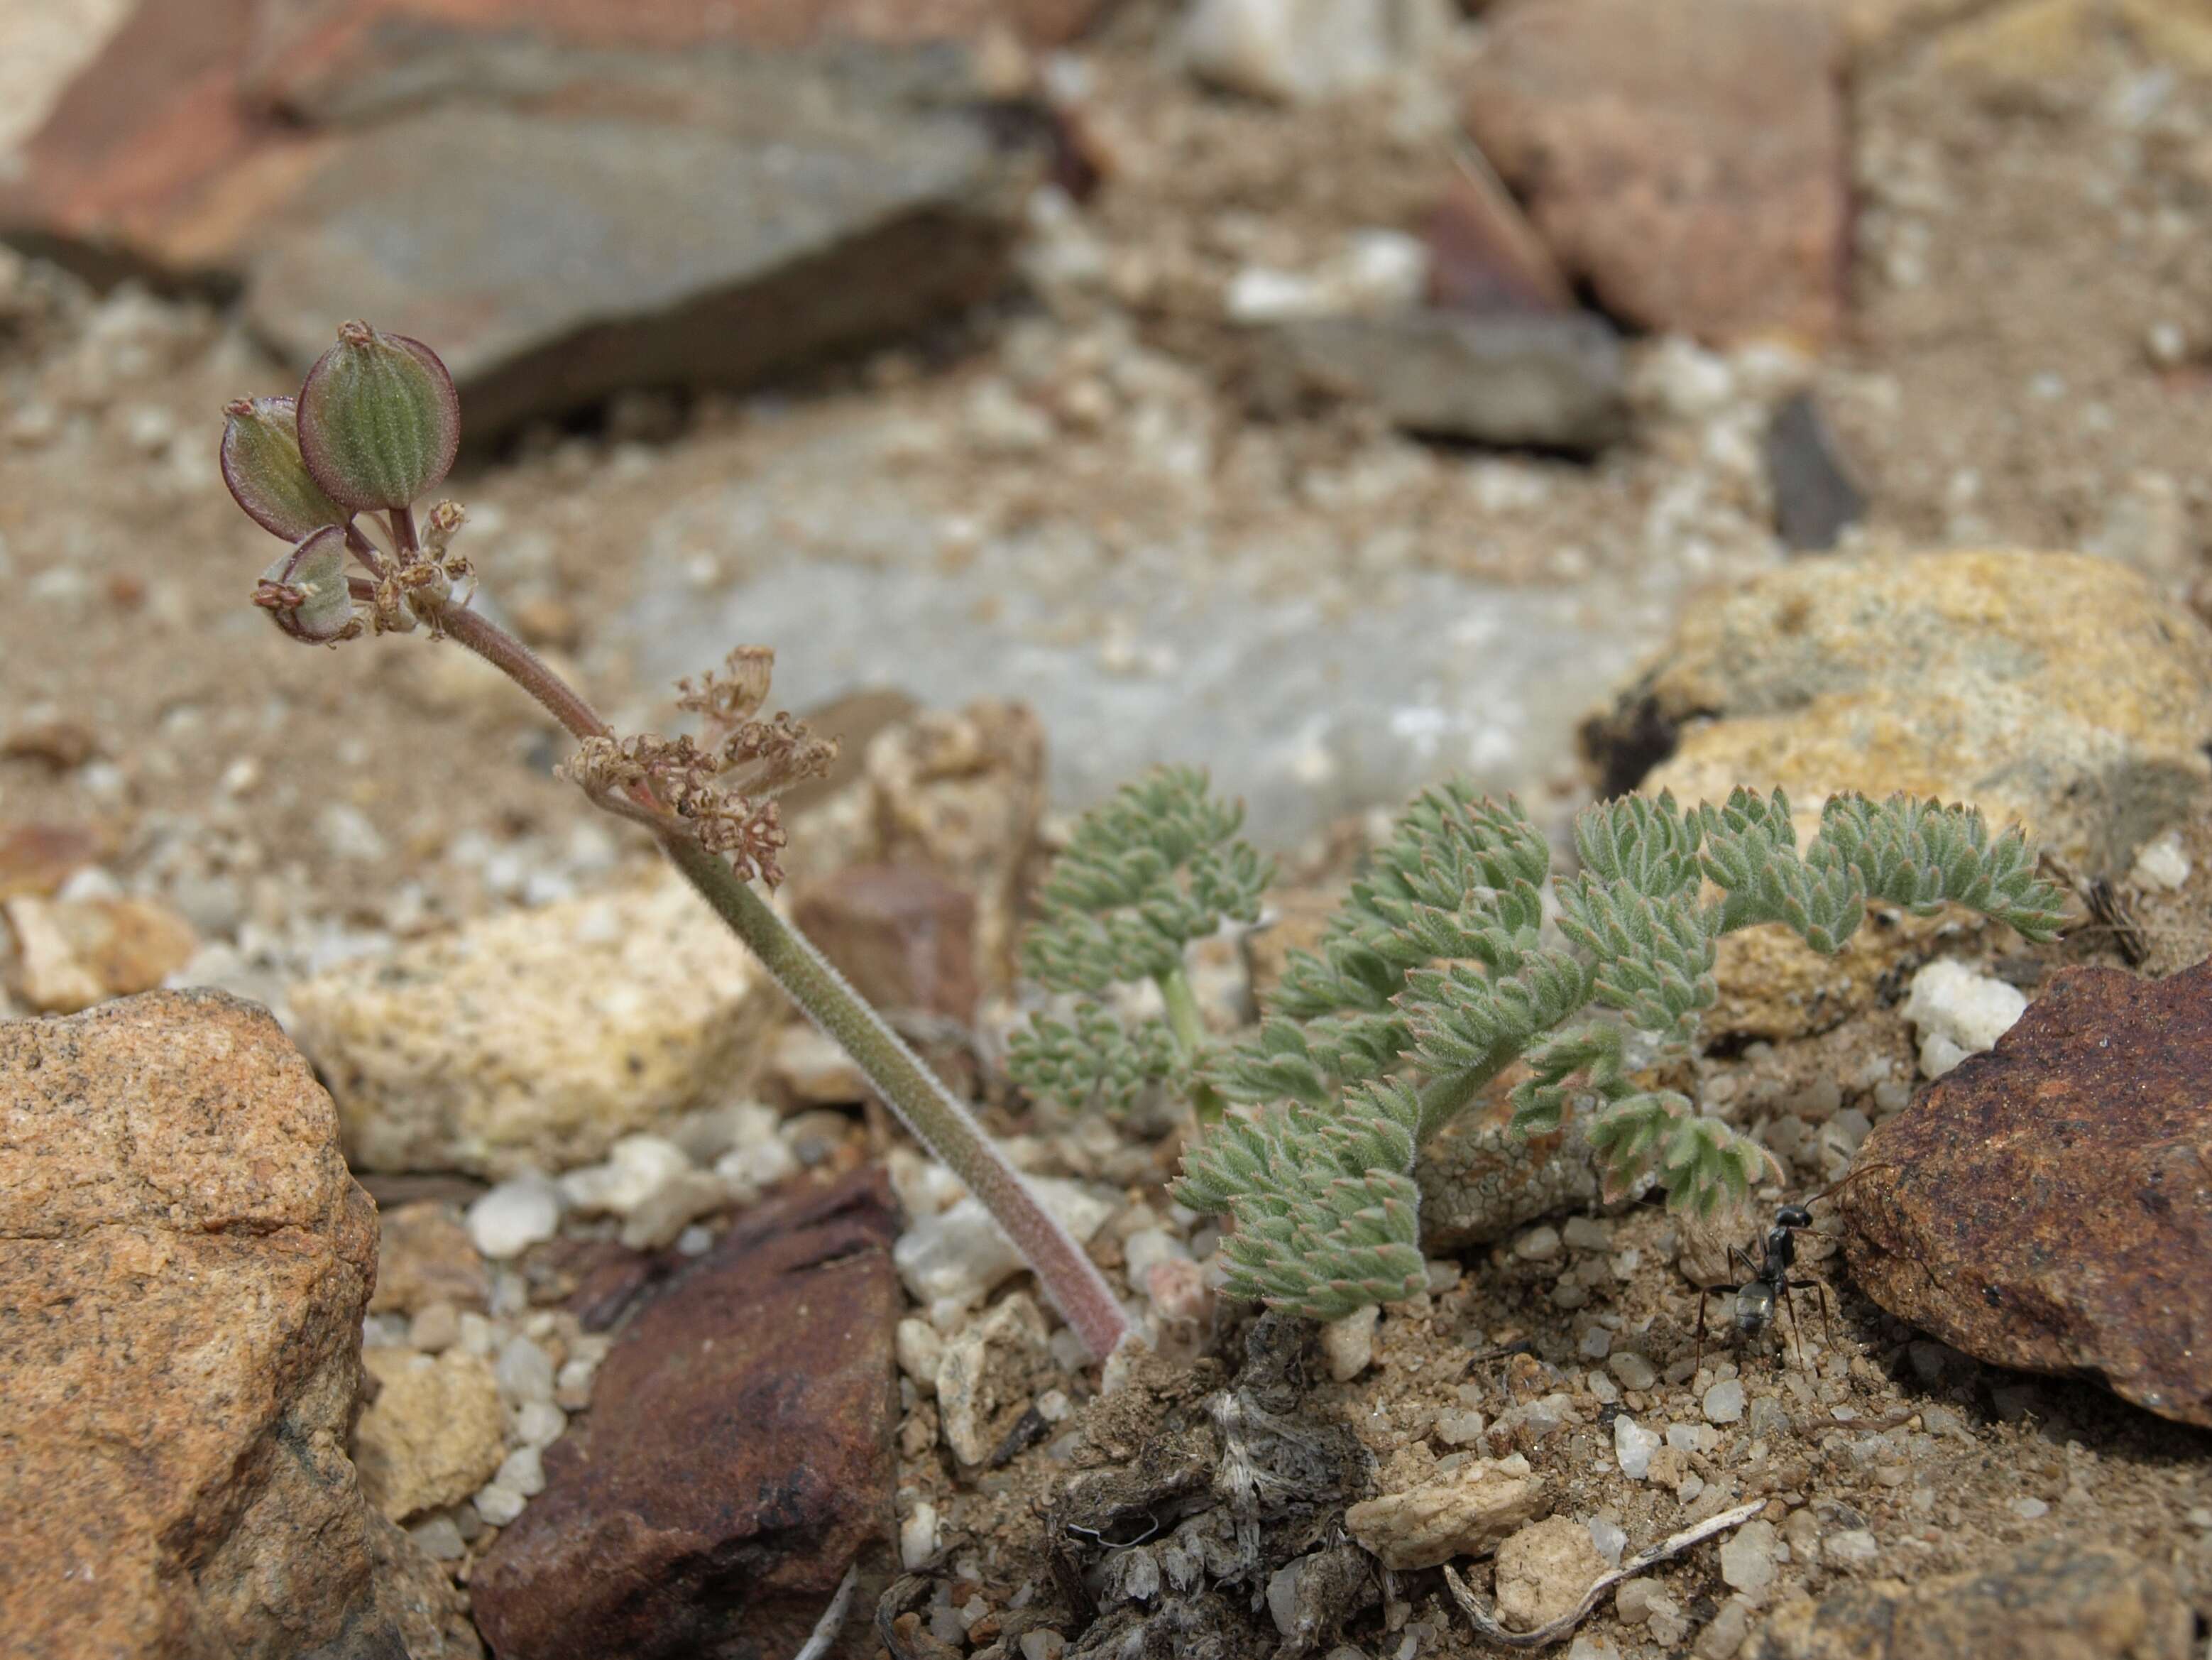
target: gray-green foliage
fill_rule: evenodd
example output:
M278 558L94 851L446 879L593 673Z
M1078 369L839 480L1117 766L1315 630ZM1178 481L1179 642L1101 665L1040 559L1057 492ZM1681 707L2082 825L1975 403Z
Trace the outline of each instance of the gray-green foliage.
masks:
M1024 939L1021 958L1027 975L1051 991L1085 994L1067 1021L1038 1016L1011 1038L1009 1067L1014 1079L1033 1096L1124 1111L1151 1085L1165 1082L1200 1090L1191 1073L1203 1044L1184 969L1190 943L1213 934L1225 920L1255 921L1273 866L1237 836L1243 808L1212 796L1201 771L1169 767L1127 786L1080 821L1039 895L1040 917ZM1160 988L1170 1018L1126 1025L1098 999L1115 986L1150 981Z
M1670 796L1625 798L1587 809L1575 826L1580 871L1556 880L1557 934L1542 926L1550 848L1516 804L1478 800L1455 784L1418 799L1311 952L1294 955L1262 1027L1209 1069L1221 1094L1259 1110L1231 1114L1188 1153L1179 1195L1195 1208L1236 1217L1224 1243L1232 1292L1324 1320L1413 1293L1424 1281L1413 1166L1420 1146L1516 1059L1531 1069L1512 1093L1516 1127L1526 1133L1557 1128L1577 1101L1615 1189L1654 1172L1676 1205L1702 1211L1746 1191L1766 1157L1757 1146L1674 1092L1639 1087L1633 1075L1653 1055L1686 1050L1714 998L1717 940L1741 927L1780 922L1825 953L1841 950L1873 900L1930 914L1948 901L1972 907L2039 940L2056 934L2059 901L2017 829L1992 838L1978 811L1908 799L1832 798L1811 845L1799 850L1786 797L1736 791L1724 805L1680 811Z

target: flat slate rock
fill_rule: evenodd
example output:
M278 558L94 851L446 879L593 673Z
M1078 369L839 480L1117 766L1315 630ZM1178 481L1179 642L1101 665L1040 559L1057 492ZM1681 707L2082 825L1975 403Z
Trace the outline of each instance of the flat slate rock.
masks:
M1623 435L1626 423L1619 337L1603 319L1590 313L1505 311L1480 314L1424 307L1394 315L1306 318L1274 325L1269 331L1280 359L1273 372L1290 380L1296 390L1371 403L1395 424L1416 435L1590 454Z
M544 1456L547 1486L477 1568L471 1582L477 1621L500 1660L786 1659L799 1651L852 1562L874 1563L892 1529L897 1407L891 1337L901 1302L889 1252L896 1226L884 1177L868 1170L825 1189L757 1208L632 1320L599 1370L590 1413Z
M976 46L994 28L1048 41L1088 21L1095 0L942 0L909 10L864 0L592 7L574 0L349 0L258 7L254 0L166 0L142 6L70 88L24 149L20 178L0 182L0 236L105 283L126 276L246 293L250 326L296 371L323 351L337 321L360 314L434 343L457 378L472 442L635 386L744 387L822 354L860 348L984 297L1005 277L1028 186L1049 163L1044 122L982 114Z
M2154 982L2106 966L2064 970L1990 1054L1972 1056L1869 1137L1840 1198L1849 1261L1857 1282L1887 1310L1983 1361L2039 1371L2097 1376L2124 1398L2177 1420L2212 1427L2212 961Z

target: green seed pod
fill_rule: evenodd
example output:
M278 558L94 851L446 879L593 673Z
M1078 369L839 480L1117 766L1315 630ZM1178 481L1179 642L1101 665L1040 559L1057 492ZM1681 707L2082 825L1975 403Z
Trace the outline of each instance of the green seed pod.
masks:
M304 464L318 484L335 500L358 511L404 509L443 479L454 459L459 435L459 400L449 374L434 353L416 340L377 331L364 323L349 322L339 328L337 344L309 369L298 398L298 434Z
M348 637L357 630L347 575L348 550L344 529L330 525L310 533L269 567L254 594L254 603L269 611L280 630L306 643L329 643Z
M353 515L330 498L307 471L301 453L294 399L288 398L238 398L225 407L227 420L220 447L220 467L226 484L245 513L258 524L286 540L295 542L321 526L345 524Z

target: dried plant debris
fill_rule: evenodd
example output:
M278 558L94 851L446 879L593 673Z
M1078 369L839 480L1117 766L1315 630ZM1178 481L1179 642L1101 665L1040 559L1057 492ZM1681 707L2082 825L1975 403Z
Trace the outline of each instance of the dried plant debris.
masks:
M1186 1369L1141 1359L1121 1389L1093 1403L1074 1462L1090 1466L1057 1485L1042 1512L1043 1556L1060 1602L1069 1660L1232 1660L1321 1652L1350 1618L1381 1602L1382 1569L1344 1533L1344 1510L1372 1486L1372 1459L1348 1426L1314 1406L1305 1373L1313 1328L1288 1316L1266 1315L1246 1329L1243 1366L1231 1382L1212 1361ZM878 1624L897 1660L933 1660L925 1629L902 1612L918 1588L904 1580L887 1592Z

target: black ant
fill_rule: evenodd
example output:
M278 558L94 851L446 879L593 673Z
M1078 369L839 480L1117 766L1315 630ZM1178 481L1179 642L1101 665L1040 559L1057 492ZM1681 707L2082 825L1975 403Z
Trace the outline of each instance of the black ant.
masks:
M1825 1336L1832 1337L1825 1284L1815 1277L1792 1280L1789 1273L1795 1265L1797 1232L1813 1228L1813 1218L1808 1207L1792 1204L1781 1206L1764 1237L1762 1255L1756 1262L1747 1249L1731 1244L1728 1256L1731 1266L1740 1260L1748 1274L1742 1283L1701 1287L1697 1335L1696 1363L1701 1366L1708 1298L1714 1294L1733 1295L1735 1299L1734 1323L1740 1341L1757 1336L1775 1321L1778 1308L1789 1314L1793 1343L1802 1365L1803 1354L1790 1295L1796 1289L1812 1288L1820 1293Z

